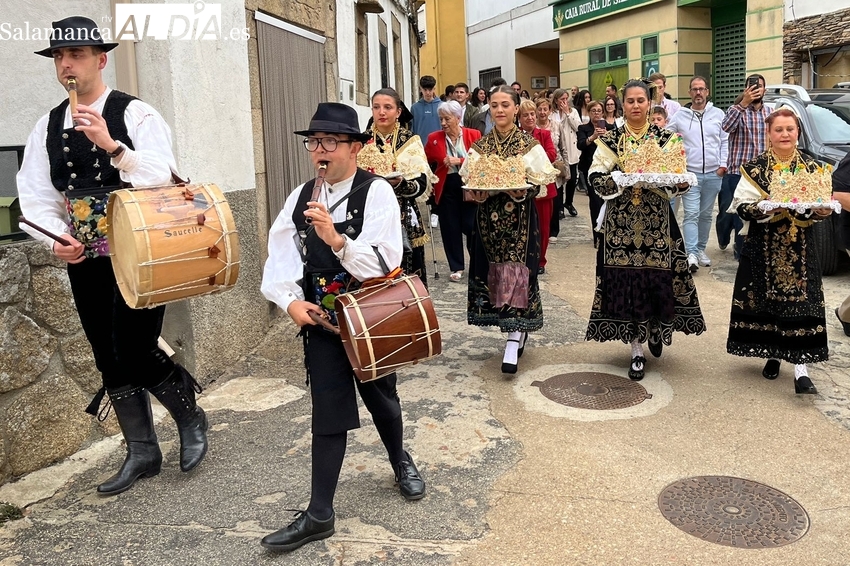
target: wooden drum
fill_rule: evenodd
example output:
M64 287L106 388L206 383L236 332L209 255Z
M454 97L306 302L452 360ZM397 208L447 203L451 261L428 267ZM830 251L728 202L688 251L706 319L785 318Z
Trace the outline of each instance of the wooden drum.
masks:
M370 381L387 375L401 368L441 354L441 334L431 298L418 276L412 275L386 281L335 297L335 307L340 333L347 355L357 378L361 381Z
M131 308L148 308L198 295L222 291L235 285L239 270L239 246L237 232L230 208L221 190L214 184L183 185L117 190L110 195L107 210L107 233L115 276L123 297Z

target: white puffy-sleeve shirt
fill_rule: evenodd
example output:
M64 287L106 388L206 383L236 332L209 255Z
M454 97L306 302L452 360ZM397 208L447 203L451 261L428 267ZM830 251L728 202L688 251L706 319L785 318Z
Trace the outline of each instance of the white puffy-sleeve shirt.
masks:
M402 257L402 231L399 205L391 186L384 179L375 179L369 187L365 206L362 231L355 240L345 237L345 244L339 252L334 252L345 270L360 281L385 275L373 247L377 248L390 269L400 265ZM303 183L289 195L283 208L271 228L268 241L268 258L265 264L261 288L263 295L286 312L292 301L305 299L301 284L304 275L302 259L300 253L300 241L292 215L303 187ZM330 207L351 192L354 176L335 184L324 183L319 201ZM346 220L347 203L343 203L332 212L333 222L338 223Z
M170 128L159 113L151 106L139 100L132 100L123 114L127 131L135 150L126 149L110 163L119 170L121 180L136 186L152 186L168 184L171 180L172 170L177 170L172 148L172 141ZM16 178L22 215L46 229L57 234L68 233L69 218L67 213L64 194L55 188L50 177L50 164L46 146L49 112L39 120L28 138L21 167ZM52 249L53 240L22 224L22 229ZM103 94L90 106L101 113L111 89L107 87ZM69 107L64 116L64 128L71 128L73 124Z

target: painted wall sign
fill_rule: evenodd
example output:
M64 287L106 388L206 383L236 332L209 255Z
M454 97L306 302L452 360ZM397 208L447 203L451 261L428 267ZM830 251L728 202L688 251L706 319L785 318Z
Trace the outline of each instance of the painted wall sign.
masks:
M553 13L553 30L559 30L614 14L626 10L661 1L661 0L560 0L552 3Z

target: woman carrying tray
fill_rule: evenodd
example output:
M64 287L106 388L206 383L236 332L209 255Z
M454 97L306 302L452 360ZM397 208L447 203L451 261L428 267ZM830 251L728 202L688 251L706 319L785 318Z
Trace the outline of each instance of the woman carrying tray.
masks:
M741 166L741 179L728 212L736 212L745 222L741 234L745 236L734 287L727 350L732 355L767 358L762 374L766 379L777 379L781 360L795 364L795 391L799 394L816 394L817 390L808 376L806 364L826 361L828 357L824 299L820 267L811 228L814 223L830 215L836 205L831 200L830 170L803 156L795 149L800 130L799 119L790 109L779 109L770 114L766 120L768 131L768 150Z
M358 167L385 177L393 188L400 206L404 250L401 266L407 274L418 275L427 288L425 254L425 244L429 241L416 200L430 189L430 183L437 179L431 175L421 138L399 124L408 122L408 112L396 91L390 87L375 91L372 97L372 124L364 133L371 137L357 157Z
M597 147L589 172L590 187L605 201L598 221L603 237L597 253L596 288L586 338L599 341L620 340L631 345L631 361L628 376L635 381L643 379L646 360L642 343L648 341L650 352L657 357L661 355L663 344L671 344L673 331L698 334L706 330L694 283L688 268L683 239L670 205L670 199L685 192L697 180L685 168L684 148L678 135L650 124L648 119L651 102L650 86L642 80L632 80L622 87L626 124L604 134L595 141Z
M489 112L495 124L492 131L474 144L460 172L473 196L479 204L473 229L468 290L467 320L469 324L479 326L497 326L508 335L501 372L511 374L517 373L517 361L524 349L527 333L542 328L543 316L537 277L540 257L540 233L534 199L558 174L540 144L530 135L516 127L515 119L519 111L519 97L510 87L500 86L490 94ZM514 179L506 184L503 179Z

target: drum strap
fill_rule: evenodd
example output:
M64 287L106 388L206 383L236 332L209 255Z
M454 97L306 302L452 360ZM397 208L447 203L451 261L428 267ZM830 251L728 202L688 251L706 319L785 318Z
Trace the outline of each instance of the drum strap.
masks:
M357 192L370 185L376 177L369 177L366 181L362 182L351 189L348 193L332 206L328 208L328 212L331 216L333 211L346 201ZM316 228L310 224L303 232L299 230L298 233L301 245L299 247L299 252L304 263L307 261L306 254L306 242L307 238ZM387 266L375 247L375 250L380 260L382 269L383 269Z

